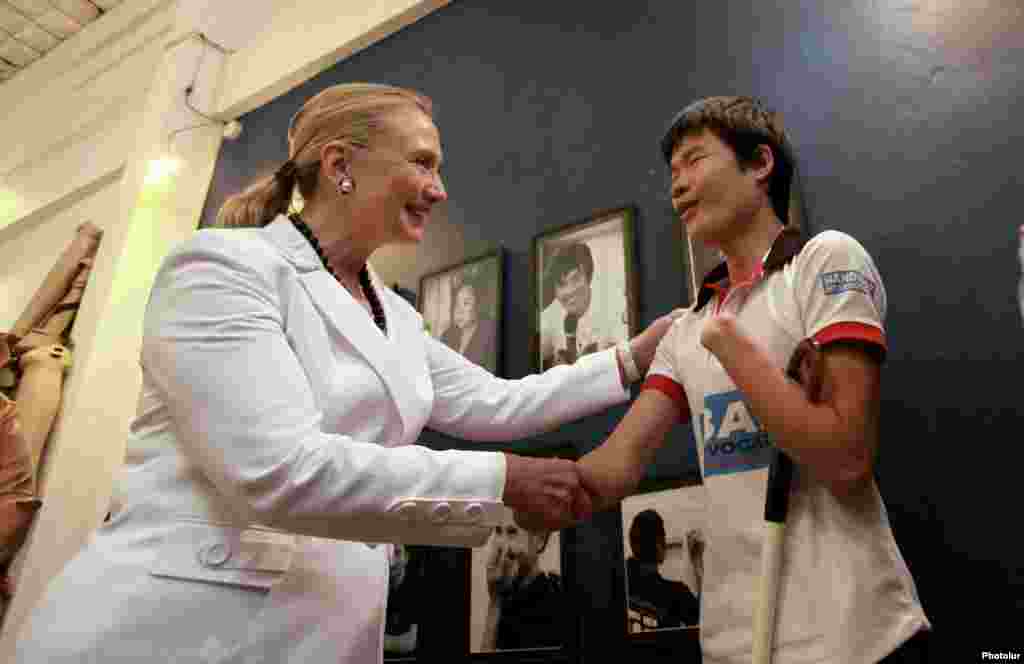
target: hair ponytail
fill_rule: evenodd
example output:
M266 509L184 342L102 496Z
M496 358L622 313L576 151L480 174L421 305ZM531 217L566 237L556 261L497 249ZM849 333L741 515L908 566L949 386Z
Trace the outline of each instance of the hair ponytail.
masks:
M257 181L245 190L228 198L221 207L217 216L216 225L227 228L260 227L267 225L280 214L286 214L290 206L295 185L295 177L282 177L276 173Z

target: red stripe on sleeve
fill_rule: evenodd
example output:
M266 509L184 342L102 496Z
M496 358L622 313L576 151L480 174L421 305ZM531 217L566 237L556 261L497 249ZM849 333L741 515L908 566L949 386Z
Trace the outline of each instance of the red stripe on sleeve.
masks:
M874 344L879 346L884 354L887 348L884 332L876 326L857 322L845 322L830 325L818 332L813 338L822 346L833 342L845 340L855 340Z
M680 384L666 376L655 374L647 377L642 386L641 390L652 389L657 390L670 398L676 405L679 410L681 421L688 422L690 415L690 408L683 388Z

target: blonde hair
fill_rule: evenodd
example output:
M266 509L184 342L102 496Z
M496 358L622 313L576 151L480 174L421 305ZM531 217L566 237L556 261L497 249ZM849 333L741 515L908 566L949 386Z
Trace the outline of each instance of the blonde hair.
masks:
M412 105L432 118L432 101L416 91L383 84L351 83L329 87L308 100L292 118L288 127L289 161L293 168L285 168L259 179L242 192L229 197L219 210L216 225L224 227L261 227L269 223L277 216L288 212L296 185L304 199L314 196L317 188L321 148L332 141L341 141L355 146L368 147L374 135L381 130L382 117L397 107Z

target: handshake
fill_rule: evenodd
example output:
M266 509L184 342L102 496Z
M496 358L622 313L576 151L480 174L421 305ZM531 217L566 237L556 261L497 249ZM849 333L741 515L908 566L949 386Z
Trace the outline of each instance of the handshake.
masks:
M561 459L539 459L506 454L506 479L503 498L505 504L514 511L516 522L526 530L536 532L562 529L588 519L596 512L606 509L633 493L640 481L645 465L644 456L623 445L614 446L606 441L577 462ZM784 373L803 388L808 401L815 403L823 401L824 383L824 360L817 344L808 338L796 346Z
M595 512L607 508L629 493L632 482L623 463L620 469L599 465L595 457L588 455L578 462L564 459L534 458L506 454L506 479L503 497L504 504L514 511L516 522L526 530L536 532L559 530L589 519Z

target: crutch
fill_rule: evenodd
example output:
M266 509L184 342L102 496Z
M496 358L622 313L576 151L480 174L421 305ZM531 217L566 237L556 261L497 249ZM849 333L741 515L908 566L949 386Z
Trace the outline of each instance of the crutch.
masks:
M764 515L765 526L761 557L761 570L758 599L754 619L753 664L770 664L776 628L775 620L778 597L778 588L782 563L786 521L793 470L792 460L776 447L770 464ZM823 376L819 347L815 341L808 339L798 345L791 358L786 370L786 376L803 386L810 402L819 402Z

